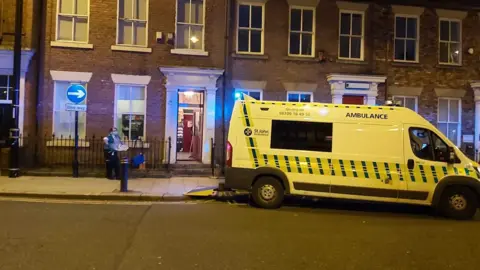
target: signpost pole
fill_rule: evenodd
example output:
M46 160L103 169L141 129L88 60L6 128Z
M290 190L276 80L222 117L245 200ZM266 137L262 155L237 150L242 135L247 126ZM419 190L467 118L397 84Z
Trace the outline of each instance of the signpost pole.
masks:
M78 178L79 176L79 170L78 165L79 167L78 158L78 141L79 137L78 130L78 111L75 111L75 125L74 132L75 136L74 141L74 150L73 169L73 176L74 178Z

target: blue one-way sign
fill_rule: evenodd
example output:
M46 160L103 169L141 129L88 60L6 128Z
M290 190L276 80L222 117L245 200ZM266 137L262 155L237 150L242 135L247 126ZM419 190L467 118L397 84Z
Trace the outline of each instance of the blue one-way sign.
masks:
M67 90L67 99L71 102L75 104L77 104L81 103L86 99L87 93L86 88L79 84L72 84Z

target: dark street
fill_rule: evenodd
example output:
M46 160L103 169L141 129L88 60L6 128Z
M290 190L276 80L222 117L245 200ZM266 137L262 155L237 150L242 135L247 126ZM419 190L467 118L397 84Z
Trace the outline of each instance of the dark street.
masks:
M209 202L172 204L130 205L44 203L0 201L0 270L23 269L27 270L80 269L112 270L161 269L185 270L190 269L220 270L237 269L274 269L278 270L307 269L477 269L480 264L480 217L468 222L453 221L431 216L422 209L390 209L384 212L384 207L341 204L331 206L287 207L272 211L256 209L245 205Z

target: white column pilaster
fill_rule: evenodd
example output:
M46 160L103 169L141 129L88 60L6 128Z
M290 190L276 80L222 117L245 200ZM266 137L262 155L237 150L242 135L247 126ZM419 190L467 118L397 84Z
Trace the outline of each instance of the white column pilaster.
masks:
M480 89L474 89L474 93L475 109L474 113L475 117L475 122L474 141L475 151L479 150L480 151L480 106Z
M215 124L216 102L216 94L217 88L207 88L205 92L204 126L203 129L202 164L209 164L211 161L211 139L215 140Z
M171 139L170 161L170 165L176 162L177 141L178 113L178 89L169 87L167 85L166 92L166 108L165 123L165 139L167 142L170 137ZM168 145L166 145L167 149L164 153L167 153L165 160L167 160L168 156Z

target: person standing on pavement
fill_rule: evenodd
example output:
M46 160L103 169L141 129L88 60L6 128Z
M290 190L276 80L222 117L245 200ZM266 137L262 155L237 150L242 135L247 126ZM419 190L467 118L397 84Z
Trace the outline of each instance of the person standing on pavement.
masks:
M121 141L117 130L114 126L113 128L111 128L108 136L104 138L104 154L106 166L106 177L112 180L116 179L120 179L120 167L118 155L118 149L121 144Z

